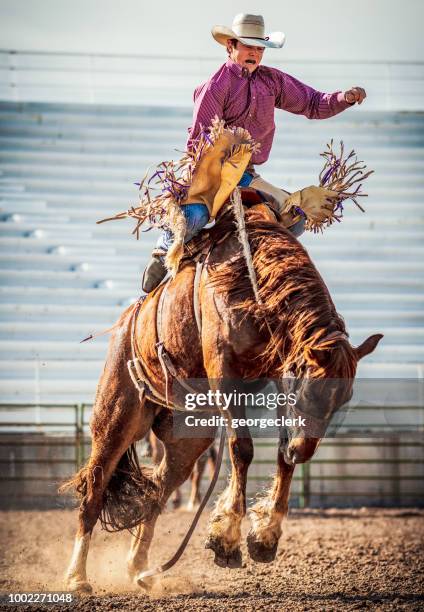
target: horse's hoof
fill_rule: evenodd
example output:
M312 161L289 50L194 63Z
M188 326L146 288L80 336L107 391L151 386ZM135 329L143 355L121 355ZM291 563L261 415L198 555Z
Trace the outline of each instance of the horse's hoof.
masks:
M247 539L247 545L249 554L252 559L257 562L266 563L272 562L275 558L278 545L278 539L273 546L269 547L263 543L255 539L255 534L249 532Z
M89 582L81 580L70 579L65 582L65 590L68 592L73 592L81 594L91 594L93 591L92 587Z
M137 578L135 579L135 583L142 589L147 592L151 591L154 585L155 581L154 577L148 577L144 578Z
M226 552L220 542L216 540L208 539L205 544L205 548L213 550L215 554L214 563L220 567L234 569L242 567L242 554L240 548L237 548L231 551Z
M200 504L198 502L194 502L190 500L189 501L186 506L186 510L191 512L197 510Z

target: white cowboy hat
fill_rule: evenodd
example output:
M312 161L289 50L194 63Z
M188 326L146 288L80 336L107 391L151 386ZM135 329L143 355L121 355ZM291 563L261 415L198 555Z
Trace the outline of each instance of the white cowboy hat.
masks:
M248 46L258 46L276 48L280 48L284 45L285 39L285 34L281 32L274 32L265 37L265 31L264 20L261 15L243 14L237 14L233 21L232 29L221 25L217 25L212 28L212 35L217 42L225 46L228 39L236 39Z

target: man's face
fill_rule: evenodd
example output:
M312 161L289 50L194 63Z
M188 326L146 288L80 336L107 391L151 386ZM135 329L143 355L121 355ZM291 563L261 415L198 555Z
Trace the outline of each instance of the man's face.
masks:
M250 46L245 45L238 41L235 44L232 40L228 40L227 44L227 48L230 58L236 63L247 69L251 73L253 73L260 63L262 59L265 48L264 47Z

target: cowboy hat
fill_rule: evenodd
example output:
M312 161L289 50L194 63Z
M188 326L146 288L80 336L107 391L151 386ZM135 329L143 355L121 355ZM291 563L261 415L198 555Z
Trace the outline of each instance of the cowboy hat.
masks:
M232 30L225 26L217 25L212 28L212 35L217 42L225 46L228 39L235 39L248 46L256 46L276 48L280 48L284 45L285 39L285 34L281 32L274 32L265 37L265 31L264 20L261 15L243 14L237 14L233 21Z

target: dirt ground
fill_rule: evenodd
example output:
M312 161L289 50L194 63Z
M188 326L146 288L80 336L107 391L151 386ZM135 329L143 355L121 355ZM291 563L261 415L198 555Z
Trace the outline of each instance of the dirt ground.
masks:
M126 577L125 561L130 537L128 533L111 534L95 529L88 561L88 576L94 588L94 595L78 599L69 609L80 611L136 610L141 611L159 610L174 611L288 610L292 612L315 610L424 610L423 576L424 572L424 510L363 510L292 511L285 526L276 560L269 564L252 563L243 545L243 568L232 570L219 568L213 564L212 552L204 549L203 544L206 535L207 515L202 518L190 544L179 563L156 584L151 594L147 595L131 586ZM76 510L14 511L0 513L0 531L2 554L0 592L54 591L62 589L62 577L70 557L76 521ZM167 560L178 546L192 516L188 511L166 512L159 523L151 557L151 563ZM57 610L65 607L32 605L7 606L1 609ZM246 519L243 534L245 539L249 526Z

